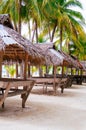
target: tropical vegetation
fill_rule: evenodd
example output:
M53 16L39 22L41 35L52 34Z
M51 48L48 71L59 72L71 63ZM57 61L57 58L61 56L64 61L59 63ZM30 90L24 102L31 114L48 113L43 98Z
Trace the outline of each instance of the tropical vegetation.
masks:
M79 0L1 0L0 3L0 13L9 13L11 17L15 30L21 33L22 27L22 25L26 24L27 26L29 38L32 42L32 43L36 43L40 42L42 43L46 41L52 42L56 44L55 45L56 49L60 49L65 51L69 53L70 54L72 54L83 60L86 60L86 40L85 35L86 35L83 25L85 25L85 21L82 14L78 11L74 10L73 6L74 7L78 7L82 9L83 8Z

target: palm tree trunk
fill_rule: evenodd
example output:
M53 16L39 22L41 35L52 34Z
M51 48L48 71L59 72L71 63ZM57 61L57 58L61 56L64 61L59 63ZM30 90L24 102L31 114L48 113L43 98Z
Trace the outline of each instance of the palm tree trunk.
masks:
M33 44L35 33L35 22L33 26L34 26L34 28L32 36L32 42Z
M15 0L15 2L14 13L13 20L14 28L17 32L18 30L16 19L16 14L17 6L16 8L17 2L17 0ZM11 9L11 4L10 7ZM10 13L11 13L11 12L10 11Z
M50 25L48 25L48 29L50 41L52 40L50 29Z
M30 21L28 23L29 35L29 40L31 40L31 32Z
M21 35L21 0L18 0L18 31Z
M38 32L37 21L35 19L35 25L36 37L36 43L38 43Z
M60 49L62 52L62 25L61 23L60 30Z
M14 21L14 27L15 31L18 31L17 25L15 19Z
M53 29L51 40L51 42L53 42L54 36L56 30L57 24L57 22L56 22Z

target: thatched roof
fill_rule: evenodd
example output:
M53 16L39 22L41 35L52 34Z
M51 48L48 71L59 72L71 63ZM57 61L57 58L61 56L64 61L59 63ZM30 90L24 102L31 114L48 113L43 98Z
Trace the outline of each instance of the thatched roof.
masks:
M69 67L79 68L78 64L77 63L71 56L64 52L60 50L57 51L65 58L63 59L66 59L69 63Z
M0 27L0 52L3 56L3 60L5 60L10 61L10 60L22 62L20 61L25 60L26 56L27 53L28 57L28 61L31 61L29 62L36 65L37 64L45 63L44 62L44 57L40 54L43 52L40 52L40 50L34 46L31 42L20 35L19 33L12 29L3 25L8 18L8 15L5 15L5 17L2 17L3 15L0 15L0 24L1 22ZM5 19L3 20L2 18L3 18ZM10 21L9 24L10 26Z
M76 56L71 55L72 59L74 60L77 65L79 69L83 69L83 67L79 60L75 57Z
M86 71L86 61L80 61L81 65L83 66L83 70Z
M10 15L8 14L0 14L0 24L4 24L2 25L9 27L13 29L13 27L12 23L10 19Z
M46 63L44 64L49 65L61 65L61 62L59 57L57 56L55 56L54 52L53 54L51 50L53 46L53 43L45 43L43 44L34 44L35 46L43 52L43 56L45 57Z
M80 68L79 67L76 61L70 56L62 51L58 50L57 52L55 49L53 43L45 43L43 44L35 44L35 46L41 49L45 56L47 66L48 65L52 65L50 64L55 65L61 66L59 65L63 66L62 65L70 67Z
M68 59L66 59L57 51L53 48L53 43L46 43L42 44L35 44L35 46L39 48L43 51L45 56L47 66L48 65L55 65L60 66L64 64L65 65L69 65L69 62L66 60Z

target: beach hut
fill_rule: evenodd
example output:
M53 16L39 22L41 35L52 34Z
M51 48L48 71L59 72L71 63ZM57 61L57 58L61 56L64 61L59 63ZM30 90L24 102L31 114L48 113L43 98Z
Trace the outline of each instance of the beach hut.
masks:
M83 79L83 83L84 81L86 84L86 61L80 61L81 65L82 63L83 69L82 75Z
M41 56L41 51L37 48L28 40L21 36L19 33L12 29L10 29L13 28L9 21L10 21L8 16L10 15L5 14L7 15L0 15L0 53L1 55L0 56L2 57L1 59L0 57L1 61L3 59L3 62L7 61L7 62L11 61L16 62L16 61L19 62L26 61L27 59L27 63L38 65L44 62L44 59L42 55ZM9 26L10 28L9 28L5 26ZM25 76L24 78L26 78Z
M63 66L73 67L78 68L79 67L77 63L78 62L74 62L76 61L69 55L64 52L59 50L55 50L53 43L45 43L43 44L35 44L36 47L41 49L44 54L46 62L46 65L50 65Z
M30 93L35 81L31 79L27 79L27 72L26 72L28 64L30 64L39 65L44 63L44 58L41 54L40 50L34 46L31 42L23 37L17 32L14 30L13 29L12 23L11 23L9 15L5 14L1 14L0 17L0 106L1 104L3 108L4 106L4 102L7 96L8 97L13 96L19 94L21 94L22 102L22 107L25 107L25 103L27 99L27 98ZM16 79L4 78L2 76L2 65L6 63L6 61L9 65L10 61L13 62L17 63L15 62L21 63L23 60L24 66L23 77L22 79L14 78ZM18 88L21 86L21 89Z
M75 57L76 56L71 55L72 58L75 62L78 67L77 69L76 67L75 74L73 74L73 84L77 84L81 85L83 80L83 78L82 73L84 68L80 61Z
M63 76L63 72L62 70L62 74L59 76L56 71L57 71L57 66L62 66L63 69L63 66L67 66L68 67L73 66L77 66L73 63L75 62L72 62L71 57L70 59L67 55L63 55L60 51L56 51L54 47L53 43L46 43L42 44L35 44L36 47L41 49L44 54L46 63L45 64L46 66L53 65L54 71L54 75L50 75L46 74L46 77L48 78L55 77L53 78L54 82L54 86L53 84L54 90L55 92L57 87L56 85L56 81L57 82L59 81L57 80L59 77L61 85L60 84L57 86L61 86L61 92L63 92L63 85L65 87L67 79L67 77L64 78ZM47 79L49 80L51 81L51 79ZM58 78L56 78L57 76ZM45 80L47 80L46 78ZM62 81L63 79L63 83ZM44 81L44 78L43 79ZM42 82L42 79L41 80Z

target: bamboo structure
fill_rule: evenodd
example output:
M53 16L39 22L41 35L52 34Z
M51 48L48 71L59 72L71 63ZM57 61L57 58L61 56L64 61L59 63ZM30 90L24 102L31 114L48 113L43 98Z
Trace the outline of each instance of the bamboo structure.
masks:
M6 15L0 15L0 106L1 104L3 108L4 106L4 102L7 97L15 96L16 95L21 94L22 101L22 105L23 109L25 107L25 103L30 93L32 88L33 88L35 81L31 79L27 79L27 67L29 63L32 64L36 65L43 64L45 61L44 57L41 55L40 50L41 49L36 48L31 42L23 37L17 32L14 30L13 29L12 23L11 23L9 15L5 14ZM2 64L3 66L6 62L8 65L12 63L11 62L16 64L16 76L18 77L18 63L21 64L23 63L23 68L22 79L18 78L4 78L2 76Z

